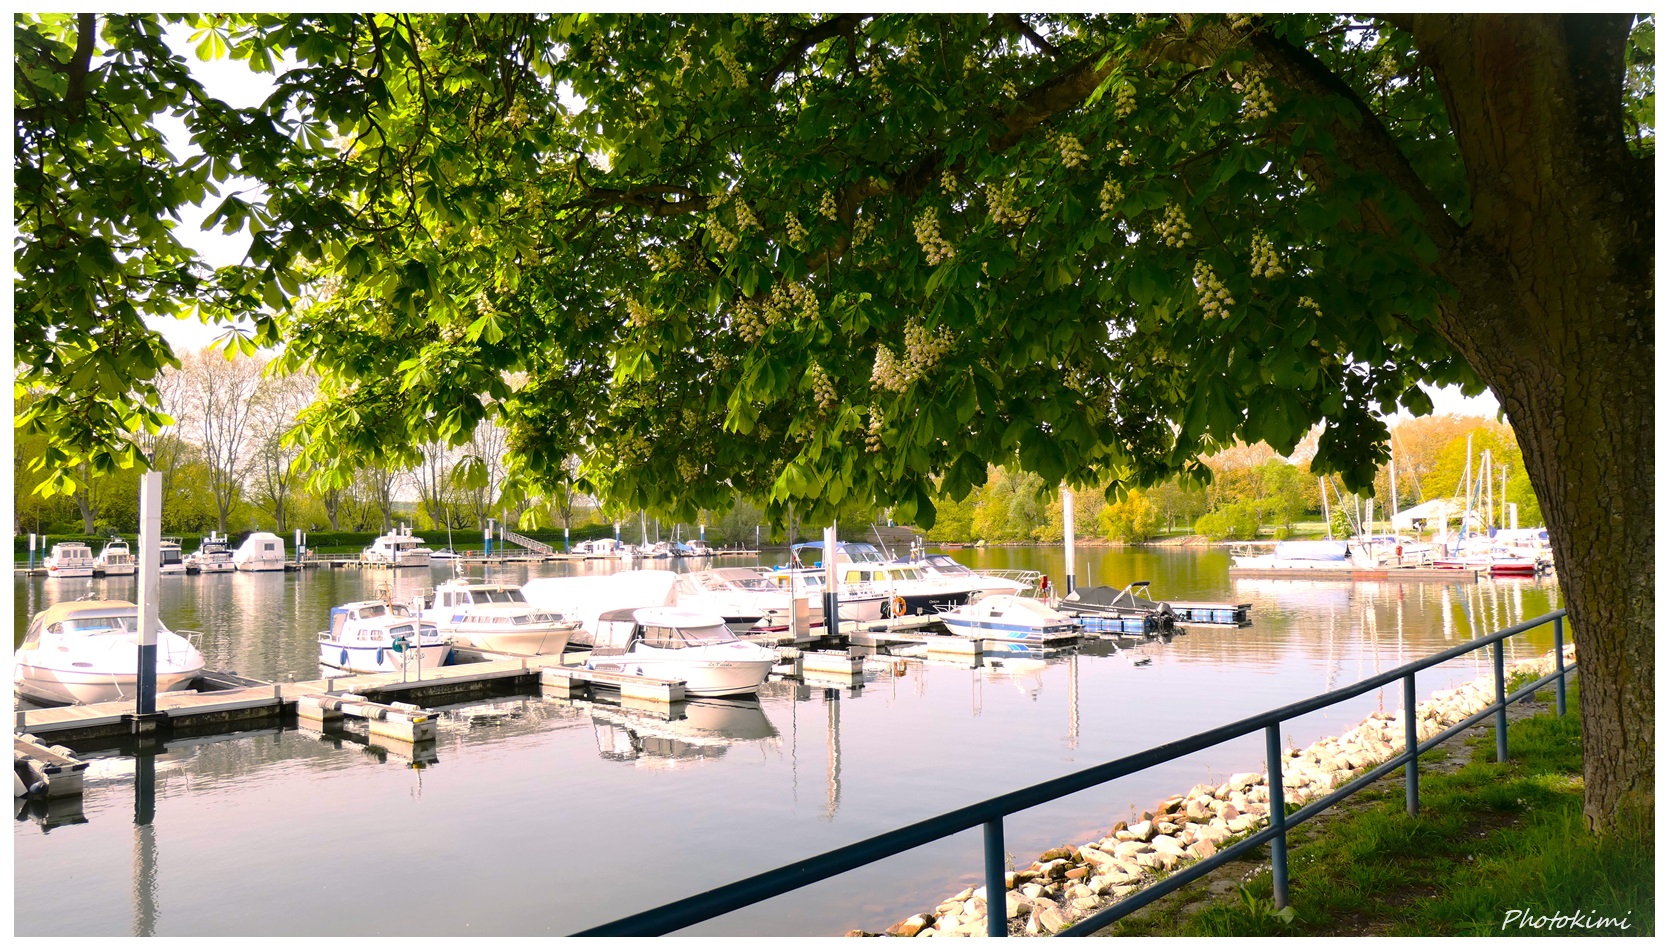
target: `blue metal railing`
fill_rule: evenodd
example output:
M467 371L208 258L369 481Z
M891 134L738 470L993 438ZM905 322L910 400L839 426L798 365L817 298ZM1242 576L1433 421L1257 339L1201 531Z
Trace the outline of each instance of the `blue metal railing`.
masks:
M667 934L979 826L983 828L988 932L991 937L1006 937L1004 817L1262 730L1267 742L1268 825L1210 857L1183 868L1060 932L1061 936L1089 935L1270 841L1274 900L1280 910L1288 903L1287 830L1311 818L1403 765L1406 769L1408 815L1418 814L1418 756L1493 715L1496 719L1498 760L1507 756L1506 708L1554 682L1558 717L1566 713L1566 677L1578 667L1563 663L1564 610L1556 610L1334 691L967 806L652 909L579 932L576 936L650 936ZM1283 723L1398 681L1402 681L1407 750L1287 816L1284 809L1280 729ZM1492 645L1494 703L1426 741L1417 741L1415 673ZM1547 624L1554 624L1555 671L1505 696L1503 640Z

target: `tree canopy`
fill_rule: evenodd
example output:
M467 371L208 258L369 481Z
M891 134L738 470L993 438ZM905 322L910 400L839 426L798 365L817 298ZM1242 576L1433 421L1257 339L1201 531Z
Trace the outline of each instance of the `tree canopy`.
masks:
M463 443L486 417L508 428L512 484L537 486L579 456L581 485L616 504L685 518L747 494L816 518L873 501L929 525L937 493L960 499L996 464L1075 484L1149 484L1240 438L1288 453L1312 425L1324 426L1312 466L1364 491L1387 454L1382 413L1430 409L1419 383L1491 385L1514 423L1566 574L1570 607L1597 639L1580 644L1590 706L1612 722L1652 723L1652 692L1617 689L1652 674L1652 575L1612 587L1652 562L1652 358L1653 190L1652 17L1625 15L1090 15L26 15L16 18L17 355L23 380L47 387L19 424L48 438L43 468L106 470L136 461L125 433L158 425L150 381L171 356L141 315L184 310L255 317L254 342L284 346L280 366L317 372L321 397L292 438L318 485L342 485L360 460L404 461L425 442ZM276 76L266 102L235 110L209 95L161 40L166 21L195 25L199 56L231 55ZM210 273L176 237L169 219L239 175L261 189L221 195L209 222L254 235L246 262ZM1630 778L1601 785L1599 814L1652 773L1652 745L1621 728L1591 745ZM169 156L155 128L164 113L185 121L198 155ZM1613 444L1593 455L1571 433L1603 431Z

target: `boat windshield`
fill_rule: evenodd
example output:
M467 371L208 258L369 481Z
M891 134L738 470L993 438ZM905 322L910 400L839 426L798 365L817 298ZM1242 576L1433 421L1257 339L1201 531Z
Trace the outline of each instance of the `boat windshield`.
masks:
M364 605L358 609L356 613L357 619L371 619L384 616L388 613L387 606L382 604Z
M927 557L926 562L935 568L942 574L969 575L973 574L972 570L944 554Z
M474 603L478 604L487 603L525 603L525 598L519 590L505 590L477 589L472 592Z
M730 643L738 640L726 625L681 628L652 625L643 625L642 642L647 647L663 649L677 649Z
M71 633L100 632L120 633L136 632L139 626L137 616L112 616L110 617L91 617L66 619L62 624L62 630Z

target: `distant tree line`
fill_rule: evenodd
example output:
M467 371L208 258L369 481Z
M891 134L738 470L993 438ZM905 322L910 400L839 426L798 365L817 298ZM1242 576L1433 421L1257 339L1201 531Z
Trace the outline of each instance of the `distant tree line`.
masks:
M1075 492L1075 536L1136 543L1164 535L1199 534L1214 540L1292 537L1301 522L1322 534L1328 507L1332 533L1343 538L1356 533L1356 514L1365 511L1362 497L1344 492L1336 481L1315 476L1308 466L1317 434L1312 435L1287 459L1264 444L1240 445L1204 459L1210 476L1205 480L1173 479L1107 501L1102 488ZM1395 503L1401 510L1434 499L1462 500L1467 458L1474 486L1484 484L1482 451L1490 451L1495 525L1508 525L1506 503L1515 503L1520 527L1540 525L1543 520L1538 501L1524 477L1520 450L1508 425L1476 417L1442 415L1407 420L1391 429L1394 467L1382 466L1375 482L1374 509L1378 522L1386 522ZM1043 485L1037 476L996 467L989 469L987 481L959 502L942 501L929 538L936 541L1008 543L1061 541L1064 517L1057 487Z

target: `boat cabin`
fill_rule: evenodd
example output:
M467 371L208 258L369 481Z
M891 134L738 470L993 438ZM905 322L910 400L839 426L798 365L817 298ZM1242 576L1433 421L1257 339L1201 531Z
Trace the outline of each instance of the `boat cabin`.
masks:
M415 619L405 604L372 601L351 603L332 608L329 639L338 642L348 638L359 641L390 642L401 637L409 638L415 634ZM423 623L424 635L437 635L437 629L433 624ZM404 620L411 623L396 623Z
M720 616L711 614L656 608L636 608L607 611L601 614L594 630L593 655L615 655L628 653L637 643L646 648L669 650L733 643L739 641Z
M466 584L444 585L435 591L429 606L440 608L449 608L471 605L500 604L528 604L526 598L518 587L506 585Z

